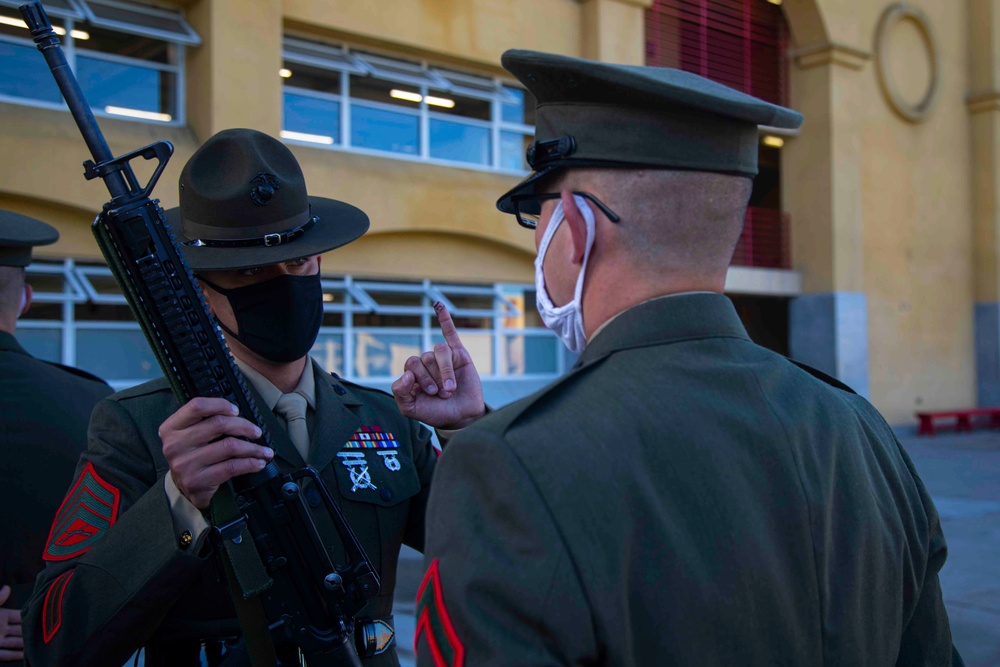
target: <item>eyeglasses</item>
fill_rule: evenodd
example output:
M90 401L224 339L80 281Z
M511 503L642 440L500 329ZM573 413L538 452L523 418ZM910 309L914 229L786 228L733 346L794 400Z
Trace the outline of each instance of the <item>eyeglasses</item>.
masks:
M542 201L562 198L560 193L541 193L535 194L515 195L511 197L515 215L519 224L527 229L535 229L541 216ZM608 208L605 204L589 193L583 192L573 192L572 194L585 198L599 208L612 222L617 223L621 218Z

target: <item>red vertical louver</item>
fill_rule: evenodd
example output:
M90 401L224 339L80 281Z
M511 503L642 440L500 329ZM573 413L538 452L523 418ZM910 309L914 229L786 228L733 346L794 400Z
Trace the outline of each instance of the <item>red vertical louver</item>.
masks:
M698 74L776 104L787 105L786 70L787 28L780 7L765 0L656 0L646 14L646 61L648 65L677 68Z

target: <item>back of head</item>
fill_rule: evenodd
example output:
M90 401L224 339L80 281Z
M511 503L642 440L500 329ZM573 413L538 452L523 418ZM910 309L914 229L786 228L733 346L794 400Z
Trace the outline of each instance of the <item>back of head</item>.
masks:
M634 266L650 271L666 270L695 274L725 271L741 234L752 185L750 177L710 172L661 169L626 169L582 168L567 170L557 182L559 187L596 193L621 218L621 222L611 228L620 249Z

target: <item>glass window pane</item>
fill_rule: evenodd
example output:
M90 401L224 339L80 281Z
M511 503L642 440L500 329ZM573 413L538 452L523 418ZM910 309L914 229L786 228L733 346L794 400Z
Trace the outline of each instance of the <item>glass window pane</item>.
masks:
M410 85L385 81L368 76L352 76L350 78L350 95L352 99L373 101L398 106L415 111L418 110L421 97L419 89Z
M489 101L464 97L447 92L430 90L426 99L429 111L436 113L451 115L487 121L491 120L491 102Z
M341 73L307 65L293 63L286 61L283 66L291 74L284 78L286 86L330 94L338 96L341 92Z
M342 375L344 371L344 338L342 333L326 333L321 331L310 352L311 357L322 366L325 371Z
M489 129L435 119L430 119L430 156L434 158L448 160L487 165L491 164L491 145Z
M503 373L507 375L538 374L550 374L558 372L558 340L552 335L508 335L503 337Z
M478 372L482 375L495 375L493 360L493 335L489 333L479 333L472 331L458 330L464 347L469 351ZM438 329L432 336L432 344L446 341Z
M335 143L340 143L340 103L336 101L301 95L286 91L284 95L283 120L283 129L289 131L328 137Z
M505 293L506 298L513 303L521 314L515 317L504 317L503 322L503 327L509 329L532 328L544 328L544 324L537 310L536 293L534 289L525 289L522 293L510 292Z
M27 352L36 358L57 363L61 362L61 345L62 331L57 329L32 329L22 325L17 327L15 336L17 340Z
M355 374L359 377L396 377L402 373L406 359L421 353L421 335L416 332L411 334L382 333L375 330L355 332Z
M125 30L144 31L148 30L160 32L182 42L197 43L198 39L191 28L177 12L159 9L148 8L146 12L135 8L127 7L128 3L104 2L104 0L87 0L88 5L94 16L95 21L101 24L107 23L113 27Z
M77 359L79 367L108 381L119 380L144 381L162 376L160 368L141 331L136 329L122 330L97 330L77 329Z
M506 169L528 171L530 168L526 160L526 152L528 147L532 141L532 136L512 132L502 131L500 134L500 167Z
M505 91L517 99L517 103L504 103L502 106L502 118L503 122L530 125L535 125L535 100L532 94L526 90L512 87L505 87Z
M138 66L109 62L80 56L77 60L77 76L91 106L96 109L105 109L110 106L124 109L167 114L172 117L175 115L173 96L175 88L175 74Z
M351 109L351 145L358 147L415 155L419 154L419 120L417 116L366 107L355 103Z
M89 35L88 39L76 39L75 44L77 48L87 51L93 51L164 64L172 64L171 59L170 45L164 41L142 36L107 30L90 26L82 26L82 30Z
M15 97L52 103L62 103L62 96L44 59L35 47L22 46L0 41L0 94Z

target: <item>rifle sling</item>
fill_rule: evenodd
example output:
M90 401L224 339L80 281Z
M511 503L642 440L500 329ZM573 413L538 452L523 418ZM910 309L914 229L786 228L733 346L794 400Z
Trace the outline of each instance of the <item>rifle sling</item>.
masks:
M274 583L267 573L245 523L240 530L239 542L219 536L217 542L222 544L223 561L232 599L243 634L251 664L255 667L270 667L277 664L276 651L259 594ZM236 504L231 483L221 485L213 497L210 506L213 526L224 526L238 520L243 516Z

